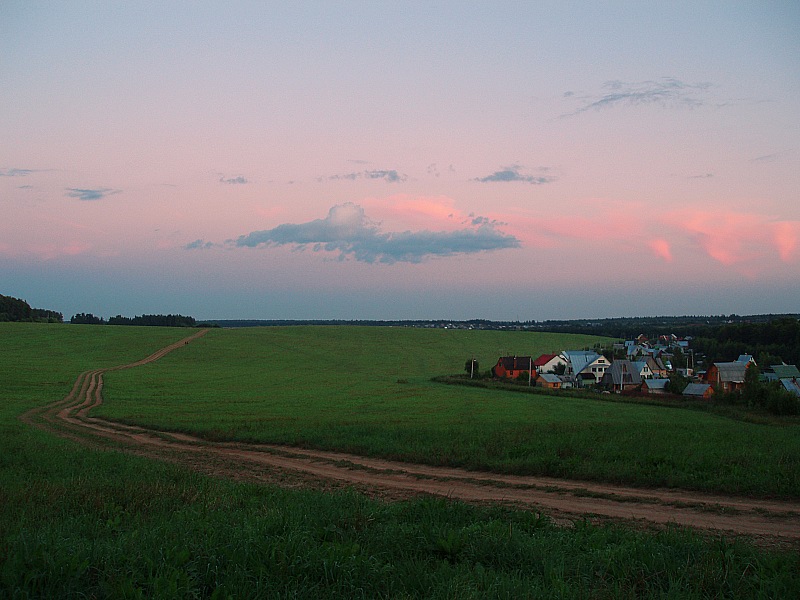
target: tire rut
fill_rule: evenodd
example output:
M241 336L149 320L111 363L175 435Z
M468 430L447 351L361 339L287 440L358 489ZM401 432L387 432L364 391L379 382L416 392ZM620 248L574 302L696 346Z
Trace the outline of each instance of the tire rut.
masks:
M282 482L281 473L291 473L320 483L325 481L382 491L392 497L427 494L465 501L502 503L546 511L564 517L632 520L642 525L677 525L758 537L795 544L800 543L800 502L743 498L671 489L651 489L541 477L516 476L408 463L335 452L294 448L275 445L209 441L195 436L130 425L90 416L91 410L102 403L103 374L109 371L132 368L150 363L204 335L207 330L201 330L193 335L161 349L145 358L125 365L85 371L79 375L69 394L56 402L32 409L20 416L23 422L87 445L118 449L151 458L180 463L195 469L230 478Z

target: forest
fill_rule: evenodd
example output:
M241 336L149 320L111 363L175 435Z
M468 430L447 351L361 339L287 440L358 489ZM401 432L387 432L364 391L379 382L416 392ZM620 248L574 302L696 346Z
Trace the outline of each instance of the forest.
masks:
M62 313L45 309L33 308L24 300L13 297L0 294L0 322L63 322L63 317Z
M176 314L145 314L140 316L128 317L117 315L106 320L91 313L78 313L70 319L70 323L75 324L100 324L134 326L153 326L176 327L194 327L198 324L193 317Z

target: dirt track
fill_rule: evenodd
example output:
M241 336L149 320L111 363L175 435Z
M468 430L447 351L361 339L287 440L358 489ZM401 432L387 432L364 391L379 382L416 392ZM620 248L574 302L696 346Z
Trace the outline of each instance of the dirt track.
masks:
M87 371L79 375L71 392L63 400L31 410L20 417L25 422L87 445L116 449L157 459L180 463L200 471L230 478L319 487L355 486L372 494L395 498L418 494L431 494L472 502L493 502L533 508L555 517L569 519L589 517L633 520L642 525L663 525L669 523L746 535L795 545L800 543L800 503L719 496L679 490L647 489L538 477L513 476L397 462L339 453L309 450L262 444L215 443L188 435L128 426L90 416L91 409L102 403L103 372L144 365L184 346L207 332L202 330L135 363L110 368Z

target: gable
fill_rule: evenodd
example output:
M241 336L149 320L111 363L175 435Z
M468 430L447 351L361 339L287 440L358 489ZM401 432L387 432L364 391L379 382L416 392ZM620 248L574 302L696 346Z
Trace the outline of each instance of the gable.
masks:
M735 362L729 362L725 363L713 363L717 370L717 376L712 375L713 381L741 383L745 381L745 375L747 367L747 363Z
M542 354L533 362L533 366L540 367L545 365L559 356L555 354Z

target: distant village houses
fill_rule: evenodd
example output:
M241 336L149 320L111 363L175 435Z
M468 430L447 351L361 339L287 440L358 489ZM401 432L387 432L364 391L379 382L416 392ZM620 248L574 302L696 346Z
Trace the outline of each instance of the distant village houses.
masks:
M681 392L670 386L670 377L686 383L681 395L688 398L709 399L716 393L740 392L744 389L748 368L757 366L754 357L749 354L740 355L734 362L713 362L707 370L694 373L694 358L690 346L690 338L680 339L674 335L662 335L652 342L643 334L634 339L614 344L606 356L595 350L566 350L533 356L501 356L492 370L494 377L512 379L526 378L529 384L547 389L588 388L623 394L648 394L661 395ZM800 371L795 365L770 365L761 378L767 381L780 381L784 389L800 398ZM678 368L674 366L679 355L681 365L688 362L691 366Z

